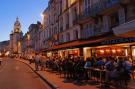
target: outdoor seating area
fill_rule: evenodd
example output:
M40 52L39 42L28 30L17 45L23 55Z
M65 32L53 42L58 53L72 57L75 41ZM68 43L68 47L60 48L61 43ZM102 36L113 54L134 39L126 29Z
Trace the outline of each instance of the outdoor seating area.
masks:
M35 69L39 71L41 70L45 71L49 71L49 72L58 74L60 78L64 78L66 82L67 81L73 81L73 83L83 83L92 82L96 83L100 87L118 87L124 89L122 88L127 88L128 84L130 80L134 80L134 74L135 72L134 67L130 61L129 61L127 57L117 57L117 59L113 57L109 57L103 58L102 57L96 58L93 57L87 58L85 61L83 57L75 57L61 58L59 57L51 58L40 55L39 57L38 55L39 61L40 62L36 62L36 59L37 57L29 59L30 63L35 63ZM38 66L38 67L36 66L37 64ZM36 69L37 68L39 69Z

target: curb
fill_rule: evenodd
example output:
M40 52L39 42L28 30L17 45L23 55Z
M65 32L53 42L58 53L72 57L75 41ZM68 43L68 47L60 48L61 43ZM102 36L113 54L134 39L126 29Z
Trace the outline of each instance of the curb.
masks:
M31 70L37 74L41 79L51 87L51 89L57 89L57 87L55 86L42 76L37 72L27 63L20 60L16 60L25 64L30 68L31 68Z

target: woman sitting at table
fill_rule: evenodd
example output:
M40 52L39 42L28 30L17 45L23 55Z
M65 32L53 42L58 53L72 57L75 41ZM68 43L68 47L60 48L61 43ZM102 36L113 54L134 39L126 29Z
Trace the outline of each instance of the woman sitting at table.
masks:
M108 63L107 61L105 65L106 73L106 80L105 78L106 83L108 83L109 82L111 78L111 74L115 68L116 64L114 58L113 57L109 57L108 59ZM109 84L105 84L107 85Z
M96 66L98 68L103 69L103 67L105 63L104 63L102 58L101 57L97 59Z
M85 79L88 80L89 78L89 71L88 71L91 66L91 61L89 60L92 60L88 57L86 60L84 67L85 69Z

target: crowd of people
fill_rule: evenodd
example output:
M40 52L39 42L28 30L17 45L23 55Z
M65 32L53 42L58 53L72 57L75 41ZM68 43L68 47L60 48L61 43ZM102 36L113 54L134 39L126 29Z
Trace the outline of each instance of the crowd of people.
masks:
M29 59L30 63L35 63L35 68L37 71L40 70L51 69L53 71L57 71L64 74L64 77L68 79L74 79L78 81L85 80L83 79L87 80L90 79L89 73L88 72L90 68L97 68L101 70L106 70L106 74L105 75L106 79L105 81L107 82L113 80L118 80L122 79L129 80L130 78L131 71L134 69L132 62L129 61L128 57L96 57L89 57L84 60L84 57L64 57L66 58L58 57L47 57L43 55L37 54L34 56L30 55L27 59Z

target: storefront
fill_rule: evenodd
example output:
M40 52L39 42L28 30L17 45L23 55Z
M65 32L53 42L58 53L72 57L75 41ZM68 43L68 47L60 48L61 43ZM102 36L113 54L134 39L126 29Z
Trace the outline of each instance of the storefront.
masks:
M135 63L135 38L116 38L112 39L104 40L104 41L96 43L100 46L86 47L84 47L83 49L83 53L86 60L87 57L107 57L111 56L116 57L129 57L129 60L132 60L133 63Z
M105 47L93 48L92 51L92 55L98 57L107 57L111 56L114 57L121 56L125 56L129 57L130 55L130 48L129 47L119 46L107 46Z
M59 52L58 50L59 56L64 57L72 57L79 56L80 53L79 48L73 48L75 49L71 49L59 50Z
M128 57L133 61L131 62L135 62L135 37L124 37L112 36L110 37L101 37L95 38L91 40L80 40L67 43L55 46L54 46L48 50L50 50L51 51L47 51L47 55L51 57L55 55L62 57L77 56L84 56L84 60L85 59L88 57L105 57L112 56L117 57L121 56Z

